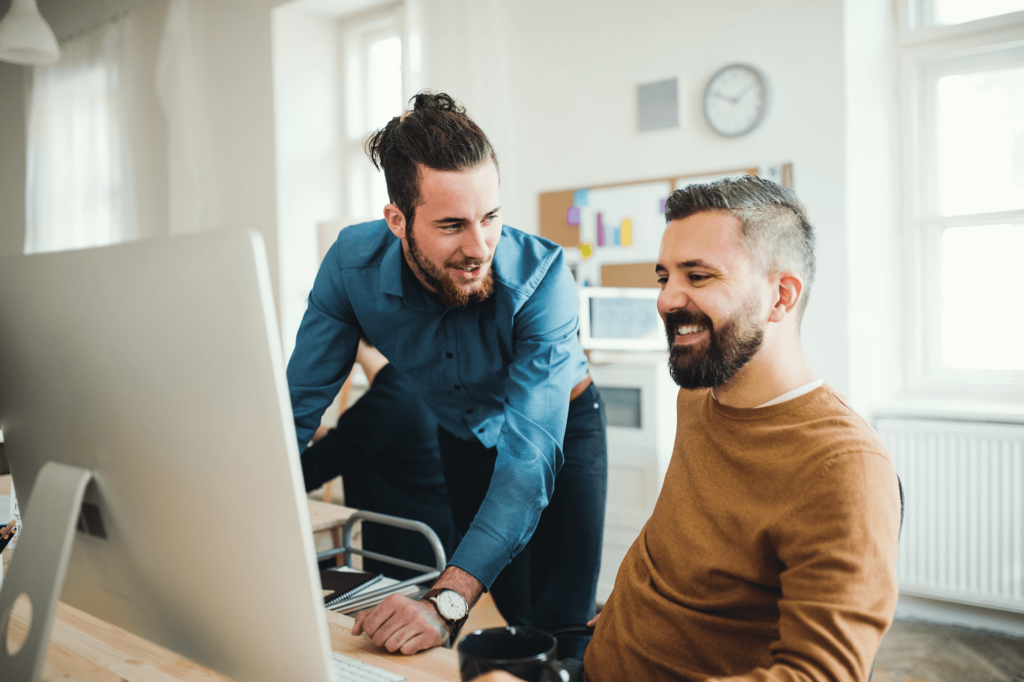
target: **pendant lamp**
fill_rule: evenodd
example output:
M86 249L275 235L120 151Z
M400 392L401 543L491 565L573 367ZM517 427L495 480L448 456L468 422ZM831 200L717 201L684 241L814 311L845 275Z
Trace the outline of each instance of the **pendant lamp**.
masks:
M56 38L52 30L40 13L35 0L12 0L10 9L0 22L0 60L18 64L42 65L56 63L59 58L59 50Z

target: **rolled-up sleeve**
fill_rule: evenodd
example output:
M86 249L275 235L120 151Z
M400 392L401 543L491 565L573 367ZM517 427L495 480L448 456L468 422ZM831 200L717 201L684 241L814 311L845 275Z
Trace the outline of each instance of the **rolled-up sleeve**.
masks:
M518 312L514 321L514 357L509 366L503 424L498 440L495 467L486 496L470 528L449 563L474 575L488 589L502 569L525 547L554 491L555 478L563 463L562 443L566 427L570 390L579 379L578 344L577 338L578 312L575 284L559 253L536 290Z

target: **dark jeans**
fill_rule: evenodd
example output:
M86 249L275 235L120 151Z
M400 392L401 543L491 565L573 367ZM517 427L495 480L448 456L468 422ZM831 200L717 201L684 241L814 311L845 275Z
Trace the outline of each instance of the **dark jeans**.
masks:
M542 513L537 528L526 546L499 575L491 587L491 593L501 614L510 625L532 626L545 629L555 625L585 623L595 615L597 585L603 536L607 483L607 442L604 404L595 385L591 385L570 404L565 437L563 443L564 463L556 478L554 493L548 506ZM456 529L462 534L467 531L483 500L493 473L497 449L484 447L478 440L462 440L440 427L438 433L442 462ZM559 642L559 659L571 656L582 658L588 638L562 638Z

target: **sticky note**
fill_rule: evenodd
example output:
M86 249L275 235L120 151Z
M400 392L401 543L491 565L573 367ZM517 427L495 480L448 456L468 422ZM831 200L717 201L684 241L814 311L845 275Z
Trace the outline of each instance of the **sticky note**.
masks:
M611 240L612 246L620 246L620 227L612 227Z
M574 205L578 207L586 207L589 203L589 190L584 189L574 191Z
M593 251L591 246L589 243L585 243L579 246L580 251L584 259L591 257L593 255Z
M566 224L569 226L580 226L580 210L578 206L572 205L567 208L566 215Z
M621 246L628 246L632 244L632 223L631 219L627 218L622 221L621 227L620 240Z
M661 199L660 204L659 213L664 214L666 209L667 199Z
M597 236L596 238L598 247L605 246L605 230L603 221L603 217L601 213L597 213L596 218L596 232Z

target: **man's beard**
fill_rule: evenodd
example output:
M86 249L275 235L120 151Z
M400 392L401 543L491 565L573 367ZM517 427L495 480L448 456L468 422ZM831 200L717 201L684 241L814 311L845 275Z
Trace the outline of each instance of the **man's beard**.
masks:
M493 291L493 281L490 269L480 282L480 286L477 290L470 292L458 286L450 274L444 271L448 268L464 268L479 265L483 267L491 262L477 259L447 260L442 268L437 268L418 248L411 225L406 233L410 255L429 286L435 291L434 296L444 307L463 307L472 301L481 302L487 299Z
M715 329L710 318L703 314L685 309L666 314L665 323L670 352L669 363L670 374L675 382L684 389L713 388L722 386L750 361L758 351L763 341L763 329L754 322L759 302L755 294L746 301L736 315L722 323L719 329ZM674 345L675 331L680 325L695 325L705 327L709 332L709 342L705 345Z

